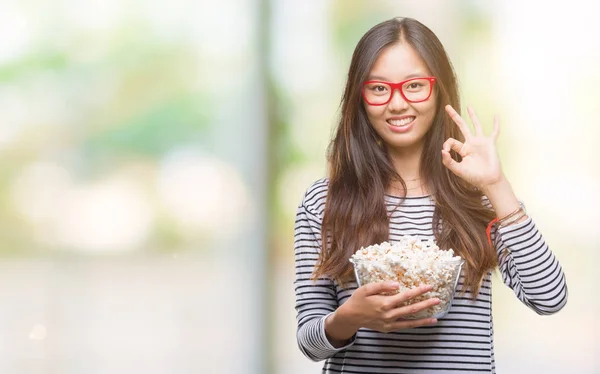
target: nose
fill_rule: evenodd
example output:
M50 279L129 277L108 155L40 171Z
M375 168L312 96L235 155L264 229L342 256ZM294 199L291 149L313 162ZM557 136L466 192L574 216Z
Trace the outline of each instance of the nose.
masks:
M401 111L409 107L407 102L401 94L399 89L396 89L392 92L392 96L389 103L388 102L388 106L391 111Z

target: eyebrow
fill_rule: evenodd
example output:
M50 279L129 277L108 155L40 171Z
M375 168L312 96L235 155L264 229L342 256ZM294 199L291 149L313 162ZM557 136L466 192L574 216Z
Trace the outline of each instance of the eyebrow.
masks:
M413 73L406 76L405 76L403 80L412 79L410 78L424 77L428 75L421 73ZM369 75L367 80L371 80L388 81L387 79L381 76L373 75Z

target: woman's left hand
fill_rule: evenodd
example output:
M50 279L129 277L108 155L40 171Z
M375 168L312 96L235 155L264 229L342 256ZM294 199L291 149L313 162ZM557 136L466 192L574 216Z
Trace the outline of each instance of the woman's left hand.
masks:
M457 125L463 134L465 139L464 143L454 138L449 138L444 142L442 150L442 161L444 165L456 175L479 189L483 189L487 186L493 185L502 179L502 171L498 155L496 150L495 143L499 133L499 125L497 116L494 117L494 125L492 134L488 138L484 135L482 127L473 109L470 107L467 109L475 130L474 134L461 116L449 104L445 108L452 119ZM457 152L463 159L459 162L455 161L450 154L451 149Z

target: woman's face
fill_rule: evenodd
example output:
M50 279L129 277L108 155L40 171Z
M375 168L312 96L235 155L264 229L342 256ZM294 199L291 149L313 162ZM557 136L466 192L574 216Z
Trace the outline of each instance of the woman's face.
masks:
M401 153L412 152L421 152L425 135L432 125L436 110L435 83L432 94L427 100L415 103L409 102L400 94L399 90L394 90L390 101L386 104L378 106L371 105L363 100L367 115L370 122L387 147L389 151ZM374 80L394 83L398 83L414 77L427 77L432 76L423 60L410 45L404 42L400 42L384 49L375 62L368 77L368 81ZM375 89L382 90L381 86Z

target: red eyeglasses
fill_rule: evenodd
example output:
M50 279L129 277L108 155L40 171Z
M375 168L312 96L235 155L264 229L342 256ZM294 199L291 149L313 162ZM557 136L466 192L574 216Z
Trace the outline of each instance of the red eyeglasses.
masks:
M436 78L434 77L420 77L413 78L397 83L372 80L363 83L362 90L362 95L365 101L370 105L378 106L386 104L390 102L396 88L407 102L416 103L428 100L431 95Z

